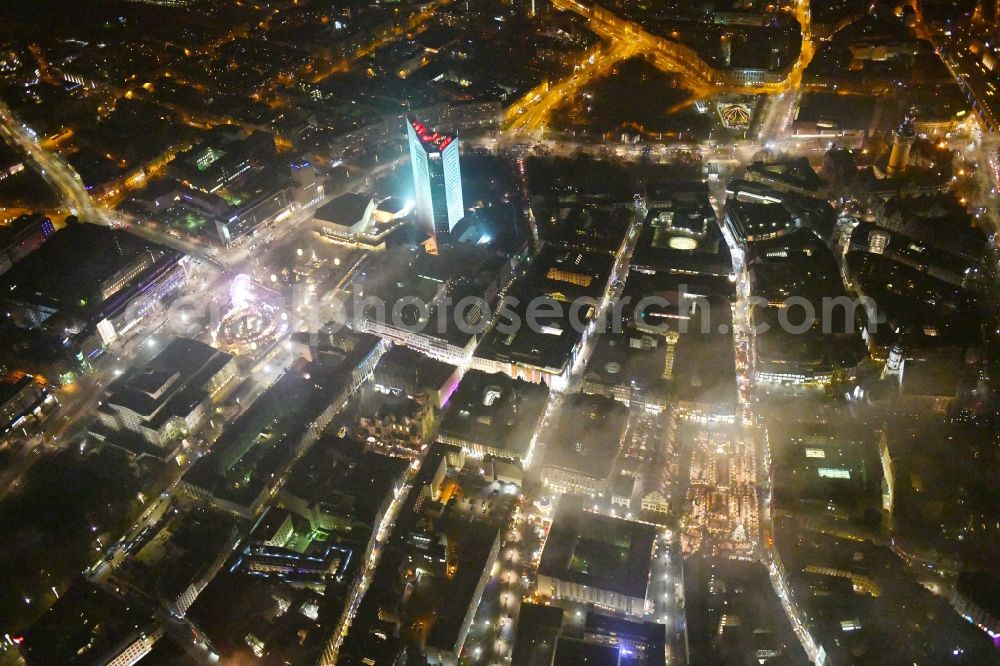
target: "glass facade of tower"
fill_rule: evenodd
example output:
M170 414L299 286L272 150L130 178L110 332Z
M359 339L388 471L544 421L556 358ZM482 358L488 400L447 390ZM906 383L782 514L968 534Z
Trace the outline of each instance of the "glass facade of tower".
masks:
M449 233L464 215L459 149L457 136L453 134L442 134L430 131L423 123L411 118L407 121L407 126L415 193L415 214L417 221L435 234Z

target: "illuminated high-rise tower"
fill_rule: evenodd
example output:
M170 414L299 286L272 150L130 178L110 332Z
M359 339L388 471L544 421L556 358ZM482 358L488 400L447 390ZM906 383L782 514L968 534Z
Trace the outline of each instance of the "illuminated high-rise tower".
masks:
M464 210L458 140L455 133L443 134L432 131L415 118L407 118L407 127L415 191L415 216L417 221L436 236L450 233L464 215Z

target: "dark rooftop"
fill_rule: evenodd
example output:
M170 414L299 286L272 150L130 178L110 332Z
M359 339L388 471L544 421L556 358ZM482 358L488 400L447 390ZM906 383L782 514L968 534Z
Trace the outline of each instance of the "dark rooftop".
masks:
M609 279L613 261L610 255L548 246L533 263L528 274L518 282L508 309L517 319L502 313L500 319L502 324L487 333L477 349L476 356L509 363L517 363L544 369L558 375L570 360L573 350L583 335L577 324L586 322L592 310L585 298L599 299ZM549 298L559 302L560 308L539 307L532 311L538 326L524 325L513 327L505 325L512 322L527 323L530 304L534 299Z
M141 368L133 367L109 385L107 395L107 402L111 405L122 406L150 420L148 425L155 429L172 416L185 416L193 406L208 396L204 385L234 357L196 340L185 338L175 338L155 358Z
M548 393L545 386L511 378L503 373L490 374L477 370L469 370L464 376L461 383L449 402L450 407L441 424L439 433L441 437L466 441L509 453L519 458L525 455L535 428L542 413Z
M330 222L346 226L351 226L361 221L372 201L371 197L356 193L348 192L335 198L316 210L315 218L322 221Z
M404 459L385 456L370 451L360 452L357 444L335 437L325 436L310 449L295 466L281 492L304 500L310 504L334 511L339 507L343 512L343 517L372 525L386 496L393 493L396 483L401 480L408 464Z
M511 663L520 666L551 666L558 638L561 631L564 612L561 608L526 602L521 602Z
M255 401L252 409L246 411L227 428L209 453L194 464L185 476L184 482L205 492L245 507L252 506L261 493L293 459L302 438L322 411L328 407L336 394L351 384L350 373L360 359L366 355L365 348L354 349L346 361L338 366L306 365L301 373L294 370L287 371Z
M384 354L379 360L374 372L375 381L391 388L411 388L417 391L422 389L439 390L456 371L455 366L428 357L407 347L396 345Z
M700 206L696 208L662 207L650 207L639 238L636 243L631 265L636 268L660 271L727 276L733 271L730 250L722 234L711 206L706 210Z
M581 498L565 495L560 498L554 520L544 547L538 571L541 575L638 598L645 598L652 557L652 550L656 537L656 528L651 525L584 511Z
M767 203L733 200L729 200L727 204L727 216L731 223L738 240L745 241L750 238L765 235L779 235L794 228L794 222L790 213L785 207L775 203Z
M100 319L120 303L122 294L133 293L147 276L162 267L174 264L182 257L181 253L143 240L127 232L94 224L79 223L68 225L54 233L48 241L26 257L0 278L0 291L7 300L18 301L50 307L84 320ZM133 264L144 252L149 254L153 264L148 269L131 278L121 290L108 297L102 295L102 289L112 276Z
M550 233L546 233L546 239L569 248L599 251L613 254L621 244L632 220L633 211L630 206L612 206L587 204L559 210L556 223Z
M22 215L18 217L6 224L0 224L0 248L5 248L9 245L16 243L23 232L40 222L44 225L48 222L49 234L53 229L50 219L40 214L34 214L32 215Z
M628 418L628 410L625 405L612 399L600 396L576 393L566 399L558 418L554 434L545 449L544 465L570 470L592 478L604 479L609 477L619 453Z
M559 638L553 666L619 666L619 647L585 642L574 638L563 637Z
M64 592L56 602L24 635L24 643L21 647L23 657L29 665L47 666L60 665L90 665L108 663L129 642L144 632L148 635L156 628L150 613L141 611L100 588L80 579Z
M822 182L805 157L797 157L774 162L755 161L748 168L749 173L767 182L786 185L806 191L816 192L820 190Z
M427 640L428 645L444 651L453 651L459 638L463 623L475 596L480 579L488 574L487 566L492 566L489 556L494 544L503 530L503 526L496 523L471 522L465 529L457 563L457 572L443 587L442 597L448 600L442 607Z

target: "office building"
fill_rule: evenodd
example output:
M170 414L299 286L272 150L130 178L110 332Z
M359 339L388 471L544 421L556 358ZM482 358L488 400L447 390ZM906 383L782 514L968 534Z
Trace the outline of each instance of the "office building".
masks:
M25 257L44 243L55 231L52 221L46 216L39 214L21 216L5 225L0 225L0 274L4 273L16 263Z
M213 194L229 188L238 187L253 171L258 170L275 158L276 151L273 136L263 132L256 132L245 138L240 132L227 125L210 131L203 142L179 154L169 164L167 171L176 180L191 188Z
M553 599L564 599L635 617L642 617L646 608L646 595L656 531L655 526L584 511L581 498L577 497L562 497L558 505L556 514L542 553L538 571L538 593Z
M380 392L392 395L414 397L423 394L436 409L440 409L457 386L462 374L460 368L423 355L407 347L401 346L394 346L382 356L374 371L373 379Z
M548 393L546 385L526 382L501 373L487 373L474 369L468 371L450 401L451 406L443 420L438 434L440 441L462 447L466 452L476 456L494 456L520 462L527 456L534 432L542 416Z
M32 418L41 416L46 406L55 402L55 397L50 393L30 375L0 379L0 434L5 434L11 430L20 427Z
M573 394L567 398L558 419L555 432L547 444L542 471L543 484L552 492L578 494L602 498L610 489L614 469L620 455L628 420L628 407L612 399L597 395Z
M48 241L20 261L0 278L0 301L17 326L50 335L60 340L67 355L81 361L95 357L138 325L162 300L178 293L187 284L181 252L146 241L126 232L98 225L73 222L51 235Z
M68 666L98 664L125 666L137 663L151 651L154 645L163 635L163 630L153 616L152 611L119 599L114 594L80 579L62 593L52 606L19 638L21 655L26 664L42 666L61 664Z
M464 215L464 210L458 139L456 134L450 133L443 134L433 131L415 118L407 118L407 128L414 181L415 201L415 216L418 223L434 234L435 238L443 234L449 234Z

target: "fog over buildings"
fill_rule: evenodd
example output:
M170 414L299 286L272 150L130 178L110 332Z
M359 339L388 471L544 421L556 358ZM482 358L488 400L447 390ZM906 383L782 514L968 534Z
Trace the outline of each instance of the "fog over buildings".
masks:
M220 664L388 666L971 665L1000 664L1000 495L995 481L1000 460L1000 140L995 98L1000 10L986 2L737 1L473 0L396 3L301 0L37 0L0 6L0 561L0 665L181 666Z

